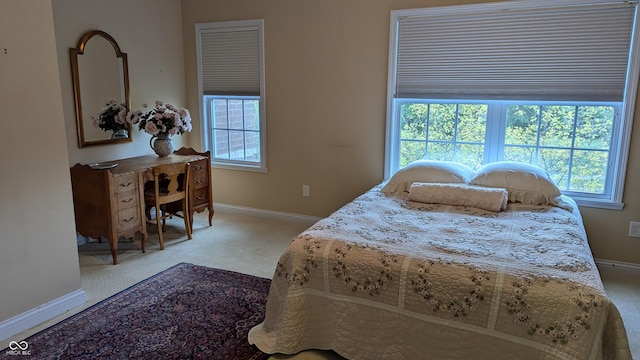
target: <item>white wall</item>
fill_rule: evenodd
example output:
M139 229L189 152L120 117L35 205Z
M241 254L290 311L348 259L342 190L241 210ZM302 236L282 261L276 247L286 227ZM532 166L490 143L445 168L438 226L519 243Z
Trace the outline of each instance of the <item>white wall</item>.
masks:
M0 0L0 98L2 102L1 128L2 162L2 174L0 178L0 323L26 311L80 289L80 278L67 151L60 82L55 44L52 10L50 1Z

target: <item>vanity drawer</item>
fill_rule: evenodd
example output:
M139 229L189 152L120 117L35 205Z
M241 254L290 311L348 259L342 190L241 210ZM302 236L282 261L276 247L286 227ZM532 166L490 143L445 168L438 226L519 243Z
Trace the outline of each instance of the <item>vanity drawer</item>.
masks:
M138 207L139 203L138 198L138 194L135 189L130 191L122 192L116 194L117 202L117 209L120 210L129 208L134 207Z
M138 226L141 224L140 214L140 210L136 207L132 207L118 211L117 228L118 232L120 232L128 230Z
M206 188L198 189L192 191L192 202L191 206L194 207L204 204L208 204L209 202L209 189L208 187Z
M198 189L206 188L209 184L208 185L209 174L206 174L208 170L205 161L209 160L200 160L190 164L191 174L192 178L193 190Z
M113 192L117 194L124 192L132 191L136 190L138 186L137 179L137 174L127 174L125 175L113 176Z

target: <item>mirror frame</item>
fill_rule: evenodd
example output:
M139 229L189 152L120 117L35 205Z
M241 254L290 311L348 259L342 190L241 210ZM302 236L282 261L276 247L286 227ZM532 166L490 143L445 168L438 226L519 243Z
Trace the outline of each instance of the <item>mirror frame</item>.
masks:
M105 38L113 47L116 55L116 59L120 59L122 66L121 83L124 88L124 103L128 112L130 108L129 80L128 71L127 54L122 52L114 38L105 32L100 30L90 30L83 34L78 43L76 48L70 48L70 54L74 96L77 128L78 144L79 148L96 145L115 144L119 143L132 142L132 133L131 125L128 123L128 138L120 139L109 139L94 141L86 141L84 131L84 119L82 107L80 83L78 63L78 56L84 54L85 47L88 41L95 36Z

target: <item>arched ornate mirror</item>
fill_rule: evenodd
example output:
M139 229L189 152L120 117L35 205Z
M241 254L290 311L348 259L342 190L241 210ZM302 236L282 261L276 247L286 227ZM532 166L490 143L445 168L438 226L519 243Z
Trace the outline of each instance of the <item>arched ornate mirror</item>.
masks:
M130 108L127 54L122 52L114 39L108 34L99 30L92 30L83 34L78 43L77 48L71 48L70 53L75 104L79 147L117 143L131 142L131 125L122 122L122 117L117 116L124 108L125 114Z

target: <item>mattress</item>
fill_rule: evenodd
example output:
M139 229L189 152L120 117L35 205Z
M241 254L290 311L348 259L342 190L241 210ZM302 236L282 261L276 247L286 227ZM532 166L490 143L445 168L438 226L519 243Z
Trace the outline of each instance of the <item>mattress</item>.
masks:
M626 332L618 310L606 295L588 243L579 210L572 199L562 196L566 207L509 203L505 211L490 211L471 207L410 202L406 195L390 196L380 192L381 184L371 189L326 218L319 221L294 239L279 260L272 280L264 322L250 330L248 341L267 353L293 354L308 349L332 350L351 359L631 359Z

